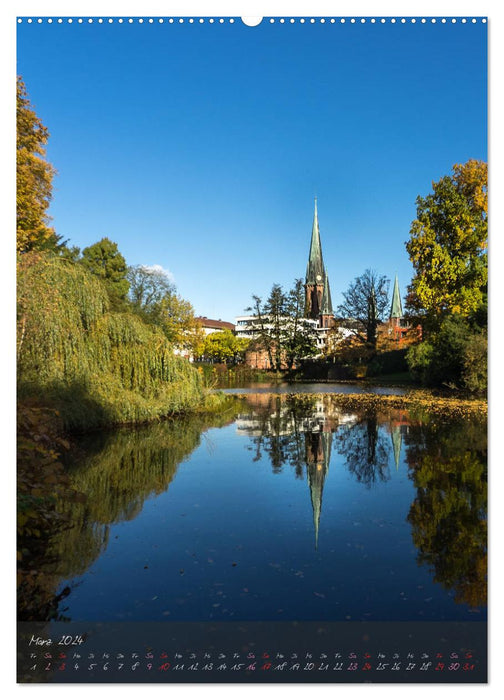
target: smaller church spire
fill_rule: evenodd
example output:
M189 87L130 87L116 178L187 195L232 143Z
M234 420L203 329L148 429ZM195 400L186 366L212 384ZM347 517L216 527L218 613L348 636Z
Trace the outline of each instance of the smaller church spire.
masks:
M402 304L399 289L398 278L396 274L395 279L393 293L391 309L390 316L391 319L398 318L403 318L403 313Z

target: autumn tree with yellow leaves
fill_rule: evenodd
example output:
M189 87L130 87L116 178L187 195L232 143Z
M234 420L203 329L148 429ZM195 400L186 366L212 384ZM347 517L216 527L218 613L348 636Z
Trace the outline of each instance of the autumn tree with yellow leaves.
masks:
M409 240L406 247L415 270L415 275L409 290L408 305L410 311L424 317L429 325L439 326L446 314L458 314L464 318L473 313L485 302L487 283L487 244L488 228L487 163L472 159L461 165L455 165L451 176L445 176L433 184L433 192L425 197L417 197L417 218L412 222Z
M17 82L17 101L16 105L17 135L16 147L17 187L16 203L17 207L17 251L22 253L27 251L56 248L59 238L49 224L50 220L47 212L52 196L52 181L56 171L46 159L46 146L49 136L48 130L37 116L30 102L24 82L19 76Z
M487 255L488 220L487 163L472 159L461 165L454 165L452 176L446 176L433 184L433 192L426 197L417 199L417 217L411 225L410 238L406 246L416 273L409 288L407 303L408 312L422 323L424 342L410 348L406 357L411 373L424 384L447 387L482 394L487 388L487 287L488 266Z

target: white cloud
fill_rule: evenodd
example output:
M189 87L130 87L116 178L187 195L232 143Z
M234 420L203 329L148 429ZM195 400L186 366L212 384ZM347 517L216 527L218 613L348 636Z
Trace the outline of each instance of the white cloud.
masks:
M158 264L152 265L142 265L141 267L146 270L159 274L161 274L168 278L172 282L176 281L173 274L170 270L164 268Z

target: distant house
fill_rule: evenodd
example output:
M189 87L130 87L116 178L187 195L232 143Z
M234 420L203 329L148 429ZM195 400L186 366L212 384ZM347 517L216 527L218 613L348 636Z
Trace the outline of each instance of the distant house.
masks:
M220 331L229 330L234 333L235 329L235 325L231 323L220 320L210 319L206 317L202 316L200 317L196 317L196 321L201 327L206 335L216 332Z

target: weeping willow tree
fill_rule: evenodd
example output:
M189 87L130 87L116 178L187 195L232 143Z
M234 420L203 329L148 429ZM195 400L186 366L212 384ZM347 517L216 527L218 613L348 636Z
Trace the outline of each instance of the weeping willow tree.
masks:
M200 375L183 359L174 355L173 348L161 331L145 324L135 314L111 312L107 292L102 282L79 265L51 254L27 253L20 256L18 267L18 324L17 347L18 385L21 398L30 396L43 397L45 403L60 409L66 428L83 429L100 425L140 422L171 415L192 409L202 400L203 390Z

